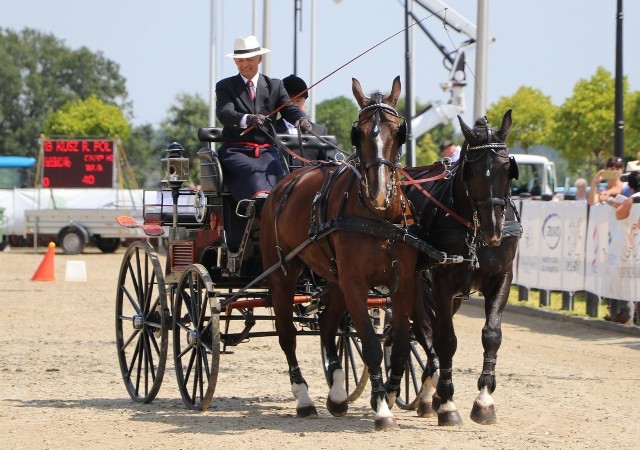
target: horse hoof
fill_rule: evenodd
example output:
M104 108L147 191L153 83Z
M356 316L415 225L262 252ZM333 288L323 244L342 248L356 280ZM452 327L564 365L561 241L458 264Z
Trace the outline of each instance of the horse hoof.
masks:
M438 413L438 426L458 426L462 425L462 420L457 410L453 411L447 411L442 413Z
M423 418L432 418L436 416L436 411L432 408L432 404L430 403L424 403L420 402L417 409L417 413L418 417Z
M334 402L331 398L328 397L326 403L327 410L331 413L331 415L335 417L339 417L343 416L347 413L348 409L348 400L341 403Z
M486 406L481 406L477 403L475 401L470 415L470 417L473 421L479 424L488 425L497 423L497 418L494 405Z
M319 416L315 406L313 405L308 405L310 406L301 407L296 409L296 414L298 418L318 418Z
M382 417L375 420L375 431L384 431L395 430L400 429L394 417Z

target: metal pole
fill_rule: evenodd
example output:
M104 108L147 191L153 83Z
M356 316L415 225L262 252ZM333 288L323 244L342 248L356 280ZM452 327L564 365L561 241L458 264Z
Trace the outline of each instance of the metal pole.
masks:
M262 47L269 48L271 47L270 42L270 0L263 0L263 38ZM262 74L269 74L269 67L270 59L268 53L263 55L262 68Z
M487 80L488 38L488 4L489 0L478 0L477 19L477 43L476 64L475 69L477 86L476 87L474 99L474 121L486 114Z
M405 91L405 111L407 131L406 150L406 162L407 166L415 166L416 159L414 149L414 142L411 125L411 121L414 115L413 102L412 75L412 27L409 29L409 23L411 16L411 12L413 4L413 0L405 2Z
M210 88L209 121L209 126L214 127L216 118L215 114L216 94L215 96L216 70L216 29L215 25L216 13L216 0L211 0L210 5L210 83L209 90Z
M315 64L316 42L316 4L315 0L311 0L311 30L310 53L310 79L311 85L315 84ZM313 89L309 93L309 103L310 107L309 112L309 116L313 122L315 121L316 111L315 99L315 95Z
M293 74L297 74L297 40L298 32L297 28L298 20L298 6L299 0L294 0L293 36Z
M624 125L623 102L623 12L622 0L617 0L616 28L616 52L615 75L615 108L614 131L614 156L623 157L624 153Z
M253 4L252 25L252 35L257 36L258 32L258 11L257 0L253 0Z

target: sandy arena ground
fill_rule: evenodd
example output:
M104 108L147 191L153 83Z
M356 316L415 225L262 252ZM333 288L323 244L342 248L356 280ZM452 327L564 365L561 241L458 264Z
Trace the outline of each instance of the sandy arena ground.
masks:
M285 359L274 337L255 339L238 347L233 355L222 355L221 371L211 408L205 414L185 409L175 382L171 345L164 381L157 398L148 406L132 402L122 381L115 348L114 310L117 276L124 249L108 256L90 248L84 255L66 256L58 249L55 258L56 282L30 281L42 259L44 249L11 249L0 254L0 313L5 325L0 328L0 448L22 449L73 448L108 448L119 449L164 448L266 449L273 448L345 449L355 448L456 449L574 449L640 449L640 337L609 329L545 319L509 308L504 317L503 342L497 365L498 386L495 396L499 424L481 427L468 419L482 362L480 332L483 324L482 309L475 303L464 304L456 319L458 351L454 360L455 400L465 423L460 427L439 428L435 419L419 419L414 412L393 409L402 429L386 433L373 431L373 414L368 405L369 390L353 404L347 416L334 419L323 406L328 392L322 372L318 338L305 336L297 341L300 363L321 416L318 420L296 420L294 403L287 377ZM88 282L64 282L67 261L86 261Z

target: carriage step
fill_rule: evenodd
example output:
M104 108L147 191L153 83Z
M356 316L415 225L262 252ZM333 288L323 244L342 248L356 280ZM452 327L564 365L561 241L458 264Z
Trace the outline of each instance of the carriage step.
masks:
M152 237L158 237L164 235L164 230L160 225L156 224L142 224L138 223L136 219L130 216L117 216L116 219L117 223L122 226L128 228L141 228L146 235Z

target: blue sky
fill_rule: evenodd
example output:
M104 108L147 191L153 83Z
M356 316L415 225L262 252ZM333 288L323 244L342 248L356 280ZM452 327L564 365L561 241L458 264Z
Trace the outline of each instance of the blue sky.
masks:
M54 34L72 48L87 47L118 63L134 107L134 124L151 123L158 126L179 93L199 94L208 100L210 73L210 0L111 0L107 2L80 0L1 0L0 27L18 30L28 27ZM487 104L514 93L522 85L538 88L559 105L571 94L575 83L594 74L597 66L603 66L613 74L615 66L615 26L616 0L487 0L489 5L489 30L496 39L488 49ZM316 43L315 80L321 79L356 56L404 27L403 3L397 0L316 0ZM351 98L351 77L359 79L365 91L390 89L392 79L399 74L404 81L404 37L399 35L339 71L312 89L316 102L342 95ZM236 71L232 60L223 56L232 50L234 37L252 34L253 0L217 0L215 79L233 75ZM448 97L438 86L448 78L440 52L417 27L415 33L415 94L418 101L447 101ZM271 0L271 57L268 75L281 79L293 71L293 0ZM624 5L624 70L632 90L640 90L640 65L638 61L640 37L640 2L625 0ZM302 0L302 28L298 36L298 75L311 81L311 66L309 57L311 22L311 0ZM467 37L444 27L434 17L421 22L448 50L455 50ZM448 5L475 24L477 5L476 0L448 0ZM474 93L471 85L466 89L467 121L473 110ZM470 51L467 58L471 72L475 70L475 52ZM420 18L430 16L423 8L414 7ZM260 15L257 31L262 42L262 19ZM257 0L258 8L262 10L262 0Z

